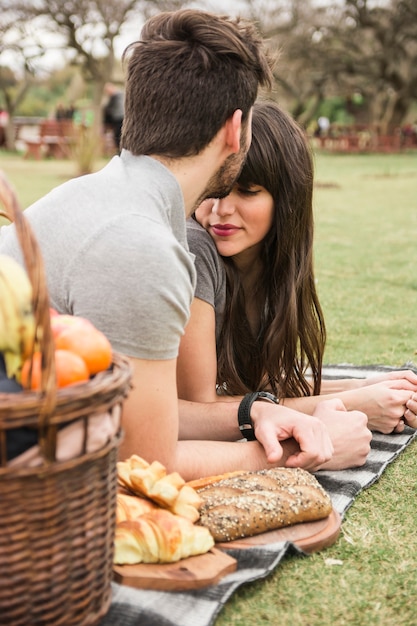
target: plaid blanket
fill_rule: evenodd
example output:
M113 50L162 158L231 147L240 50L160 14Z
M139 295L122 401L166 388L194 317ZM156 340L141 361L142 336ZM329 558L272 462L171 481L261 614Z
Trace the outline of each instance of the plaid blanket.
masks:
M110 609L105 618L100 622L100 626L211 626L222 607L240 585L265 577L277 567L284 556L303 554L295 545L288 542L282 542L261 546L255 546L245 549L227 550L228 554L237 559L238 566L235 572L226 576L216 585L197 590L181 592L169 592L135 589L113 583L113 597ZM330 495L335 509L343 516L361 491L376 482L386 468L411 442L417 436L417 432L407 427L403 433L390 435L374 434L369 455L366 464L360 468L335 472L331 471L321 471L316 474L317 478ZM327 366L323 373L326 378L362 378L371 376L377 371L389 371L396 368L382 367L358 367L347 365ZM416 371L413 366L407 365L405 366Z

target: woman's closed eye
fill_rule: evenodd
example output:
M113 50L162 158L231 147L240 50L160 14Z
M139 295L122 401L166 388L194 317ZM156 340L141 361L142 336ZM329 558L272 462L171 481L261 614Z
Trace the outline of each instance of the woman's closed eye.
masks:
M248 187L244 187L238 186L237 191L240 195L244 196L248 196L250 197L255 196L261 192L263 188L259 187L253 187L255 186Z

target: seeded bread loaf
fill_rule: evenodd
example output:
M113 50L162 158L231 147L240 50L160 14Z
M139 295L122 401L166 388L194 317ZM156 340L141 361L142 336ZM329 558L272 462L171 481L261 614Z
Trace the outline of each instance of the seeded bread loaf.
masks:
M277 468L255 472L246 472L217 481L197 490L203 501L200 511L200 519L198 523L208 528L216 542L225 542L258 534L302 522L319 520L328 516L332 510L331 499L313 475L301 469Z

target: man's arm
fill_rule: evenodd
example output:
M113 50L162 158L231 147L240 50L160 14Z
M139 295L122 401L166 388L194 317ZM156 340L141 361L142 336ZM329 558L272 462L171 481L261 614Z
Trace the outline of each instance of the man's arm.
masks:
M332 458L333 448L326 426L314 417L304 416L309 427L300 434L300 424L295 418L296 413L288 409L283 409L291 414L291 419L283 417L280 427L281 442L277 442L276 457L272 462L268 462L264 448L259 442L213 441L203 427L203 437L178 441L179 427L179 418L176 381L176 360L154 361L131 359L134 370L132 390L124 405L123 414L124 439L120 449L119 457L123 459L137 453L148 461L158 460L170 471L177 471L187 480L240 469L249 470L257 470L268 467L289 465L302 467L309 470L316 469ZM193 421L197 428L195 434L198 434L198 424L204 424L200 420L199 410L207 410L207 405L199 403L190 403L189 407L195 415ZM218 410L223 403L211 403L208 410L216 410L215 419L219 418ZM224 403L224 408L228 407L230 403Z
M194 298L191 308L191 316L180 344L178 364L178 386L180 399L180 439L213 439L223 441L235 441L241 437L237 416L241 397L217 396L216 389L217 358L215 340L215 314L213 306L198 298ZM371 435L367 427L366 415L356 410L347 414L341 401L322 402L332 397L319 397L295 398L293 406L276 405L258 400L252 406L251 417L255 425L255 431L258 441L263 445L268 462L273 463L277 462L282 452L282 442L286 437L286 429L289 424L291 432L304 450L310 451L315 435L309 430L313 427L312 414L327 426L335 451L328 468L338 469L363 465L367 457ZM303 458L294 456L285 463L302 466Z
M321 403L325 400L341 400L348 411L360 411L367 414L369 429L384 433L401 432L404 428L404 414L406 410L406 403L417 390L417 375L409 370L384 373L368 379L347 379L340 381L323 381L327 392L323 395L281 399L281 404L303 414L320 416L322 412ZM178 363L178 386L180 397L200 402L217 402L231 399L217 396L215 388L216 383L217 361L215 341L215 314L212 306L198 298L194 298L191 308L191 316L184 335L181 341ZM209 408L194 411L194 416L200 415L205 424L200 425L213 439L230 440L236 437L237 417L226 419L227 414L237 416L237 407L241 398L235 398L233 406L217 411ZM186 405L181 405L181 438L191 438L192 414ZM271 415L271 409L266 407L266 403L256 403L257 414L260 420ZM410 411L407 415L410 424L414 423ZM345 418L351 419L353 413L349 413ZM335 424L336 432L340 433L339 429ZM336 415L338 419L343 419L341 415ZM280 412L275 409L278 418ZM367 436L363 428L362 435Z

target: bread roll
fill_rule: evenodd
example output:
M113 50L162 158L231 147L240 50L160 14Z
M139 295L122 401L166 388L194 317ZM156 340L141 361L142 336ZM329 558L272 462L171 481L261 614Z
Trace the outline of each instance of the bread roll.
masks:
M120 486L131 493L140 497L143 496L175 514L181 515L194 523L199 517L199 508L201 504L201 500L194 489L185 483L184 479L176 472L168 474L164 466L156 460L150 464L136 455L132 455L128 460L117 462L118 481Z
M254 472L247 472L218 481L196 491L203 501L201 508L199 524L209 529L216 542L224 542L255 535L301 522L318 520L327 517L332 511L331 499L312 474L301 469L278 468Z

